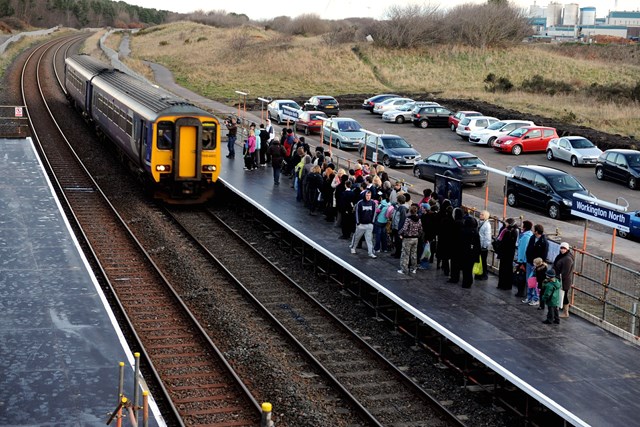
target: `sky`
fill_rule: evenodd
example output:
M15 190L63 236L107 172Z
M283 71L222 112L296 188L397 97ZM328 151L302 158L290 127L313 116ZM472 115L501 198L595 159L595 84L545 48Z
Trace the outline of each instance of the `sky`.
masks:
M392 5L402 6L411 4L428 5L438 5L441 9L466 3L483 3L487 0L433 0L429 1L421 0L314 0L308 1L302 0L238 0L234 2L215 0L125 0L127 3L145 7L172 11L182 13L187 13L199 10L207 11L216 10L246 14L252 20L268 19L283 15L293 17L306 13L315 13L324 19L339 19L351 17L372 17L378 19L383 18L387 9ZM611 10L617 10L640 11L640 0L556 0L560 4L577 3L581 7L596 7L598 17L603 17ZM521 8L527 8L535 2L532 0L510 0ZM545 6L551 1L547 0L537 0L536 5Z

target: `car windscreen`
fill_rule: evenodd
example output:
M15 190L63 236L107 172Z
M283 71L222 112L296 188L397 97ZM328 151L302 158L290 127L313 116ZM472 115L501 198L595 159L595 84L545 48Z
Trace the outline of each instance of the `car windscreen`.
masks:
M507 124L503 122L498 121L500 122L496 122L486 128L486 129L493 130L498 130L505 126Z
M510 137L511 136L519 137L526 133L528 129L524 128L518 128L509 133Z
M573 176L569 175L557 175L553 176L547 177L547 179L552 188L557 192L582 191L586 189L576 180Z
M455 160L463 167L472 167L484 164L478 157L459 157Z
M323 113L315 113L309 115L309 120L317 120L320 118L327 118L327 115Z
M460 121L460 124L464 126L464 125L468 125L470 123L471 119L469 118L465 118Z
M640 154L638 155L628 155L626 156L629 167L633 168L635 169L640 168Z
M361 127L361 126L358 122L354 120L349 120L351 121L344 121L338 122L338 128L340 131L351 132L360 131Z
M399 109L396 110L403 111L410 111L414 109L415 108L415 104L411 103L407 103L397 108Z
M404 139L400 138L385 138L384 140L383 138L383 143L384 147L389 149L404 148L410 148L410 146Z
M578 139L574 139L570 140L570 142L571 146L575 149L583 149L590 148L594 147L594 144L589 140L585 138L582 138Z

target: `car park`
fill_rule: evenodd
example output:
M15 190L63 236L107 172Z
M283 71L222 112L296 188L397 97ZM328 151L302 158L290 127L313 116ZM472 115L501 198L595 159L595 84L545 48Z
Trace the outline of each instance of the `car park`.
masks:
M482 116L472 116L463 118L459 123L456 129L456 134L462 138L467 139L472 131L486 128L490 125L494 123L499 121L496 117Z
M417 106L412 112L412 122L416 127L427 128L431 126L435 127L438 126L448 126L448 117L453 114L451 111L441 106L436 106L430 105L428 106Z
M373 109L373 113L382 115L386 111L394 110L408 103L414 102L414 99L408 98L397 97L395 98L388 98L381 102L375 104Z
M493 143L493 148L499 152L510 153L517 156L524 152L544 152L550 140L554 138L559 138L555 128L538 126L524 126L496 139Z
M635 190L638 189L638 182L640 178L640 151L628 149L610 149L601 154L598 159L595 170L596 176L599 180L603 180L607 179L625 184L631 189Z
M478 167L485 164L481 159L471 153L460 151L445 151L443 152L437 152L430 155L422 161L418 162L413 169L413 175L421 179L424 179L435 182L436 174L452 177L461 181L465 184L474 184L478 186L482 186L486 183L488 175L487 171Z
M268 117L272 120L279 124L286 122L288 117L293 122L301 112L301 107L295 101L291 100L273 100L267 105L267 109ZM290 114L285 114L284 105L299 111L295 113L295 118L292 118Z
M449 117L448 122L451 131L455 132L459 122L466 117L479 116L483 116L483 114L479 112L475 111L459 111Z
M382 102L386 99L395 97L399 97L399 95L393 94L379 94L364 100L362 105L362 109L367 110L373 113L373 109L376 103Z
M309 100L304 103L303 109L306 111L319 111L323 112L329 116L338 116L340 111L339 103L336 99L330 96L312 96Z
M295 124L295 128L296 132L303 131L306 136L313 132L320 133L323 125L323 120L320 118L328 119L328 116L324 112L318 111L306 111L301 113L297 120Z
M626 232L618 230L618 236L625 238L629 238L640 239L640 210L628 213L630 217L630 221L629 232Z
M323 129L323 142L333 145L340 149L351 148L359 148L365 136L365 134L359 122L351 118L334 118L324 122Z
M567 136L565 137L555 138L549 141L546 151L547 159L551 161L556 159L570 162L573 167L581 165L595 165L598 158L603 152L588 139L580 136Z
M492 146L494 141L500 136L508 133L516 129L526 126L534 126L534 122L521 120L500 120L502 121L496 122L484 129L472 131L469 136L469 142L474 144Z
M392 122L400 124L411 121L413 109L418 106L426 106L430 105L437 106L441 105L435 102L421 101L413 101L405 104L395 110L387 111L382 114L382 120L386 122Z
M411 167L422 158L420 153L413 148L405 139L396 135L384 134L376 136L371 135L367 136L359 148L359 152L360 156L377 163L381 163L387 167Z
M513 168L510 172L514 176L506 178L506 193L507 203L513 207L521 205L545 211L550 218L559 219L570 215L575 193L589 195L587 189L573 176L561 170L544 166L534 165L520 165Z

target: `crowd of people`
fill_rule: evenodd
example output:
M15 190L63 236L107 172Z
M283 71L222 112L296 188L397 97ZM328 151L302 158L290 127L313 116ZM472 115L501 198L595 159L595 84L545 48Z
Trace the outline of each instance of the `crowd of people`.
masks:
M341 232L340 239L348 240L351 253L355 254L366 244L368 257L376 259L383 252L399 260L398 275L415 275L419 269L429 269L433 265L443 273L449 283L461 283L462 288L470 288L474 282L487 280L489 271L488 256L490 250L494 251L499 261L497 289L507 290L517 288L516 296L523 298L522 302L548 311L545 323L559 323L560 319L569 316L569 296L573 274L573 257L568 243L564 242L560 245L560 253L550 266L546 264L549 248L543 225L524 220L520 226L513 217L506 219L494 235L490 211L481 211L477 219L473 212L452 205L451 201L429 189L424 190L420 199L414 201L403 180L392 182L383 165L356 160L348 169L338 168L321 146L313 151L303 137L297 137L292 129L284 128L280 137L276 139L272 124L268 120L266 125L261 125L258 132L253 124L244 145L245 169L252 170L271 162L275 186L279 185L281 174L289 176L296 199L308 210L309 216L324 215L325 220L338 226ZM228 122L229 137L235 136L233 127L236 123ZM234 158L230 147L228 157Z

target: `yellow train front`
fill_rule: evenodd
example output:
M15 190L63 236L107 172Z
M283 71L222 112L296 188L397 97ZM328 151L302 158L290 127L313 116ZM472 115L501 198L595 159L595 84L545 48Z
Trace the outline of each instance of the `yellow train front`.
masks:
M214 185L218 178L221 154L220 123L212 114L173 94L148 82L119 71L87 55L75 55L66 59L65 86L70 99L78 109L94 123L99 133L104 135L119 148L120 152L127 161L143 178L155 197L170 203L201 203L212 197Z

